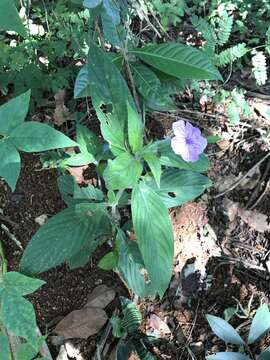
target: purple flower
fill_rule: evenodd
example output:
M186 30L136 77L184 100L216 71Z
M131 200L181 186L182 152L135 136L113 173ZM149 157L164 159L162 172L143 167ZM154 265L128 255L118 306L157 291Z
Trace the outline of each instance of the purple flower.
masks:
M201 132L198 128L194 127L188 122L181 120L178 121L173 123L173 128L174 136L171 141L171 146L174 152L182 157L185 161L190 162L195 162L199 159L199 155L203 152L207 145L207 140L202 136Z

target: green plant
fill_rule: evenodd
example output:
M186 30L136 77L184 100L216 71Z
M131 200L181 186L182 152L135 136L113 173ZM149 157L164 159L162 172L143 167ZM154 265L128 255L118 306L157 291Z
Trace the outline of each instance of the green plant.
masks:
M120 300L122 308L120 315L114 315L110 320L112 327L112 331L114 336L120 339L118 344L116 348L116 360L127 359L133 353L137 353L137 354L141 360L153 360L157 358L147 349L147 345L149 345L152 341L152 339L144 334L139 330L142 320L141 314L134 303L124 297L120 297Z
M91 95L93 105L100 121L103 140L99 139L84 126L78 126L76 139L80 152L76 156L83 158L82 164L95 163L100 185L98 189L91 186L80 188L71 177L65 176L59 179L60 190L69 207L51 218L34 236L27 247L21 261L21 270L26 273L39 273L66 261L72 267L81 266L87 262L92 252L105 241L111 239L113 246L112 252L101 261L101 267L118 271L129 287L140 296L148 296L158 294L162 296L170 281L173 255L173 236L167 208L179 205L198 196L210 185L209 179L197 172L205 172L208 167L208 160L202 155L196 163L187 162L173 152L170 143L170 139L148 143L144 137L145 126L142 116L138 111L127 84L115 64L116 60L92 43L90 45L87 64L79 72L75 86L75 97ZM219 73L201 53L195 49L179 44L162 44L132 49L128 52L153 68L173 79L190 78L220 78ZM133 242L127 239L125 225L121 219L121 207L131 205L131 215L132 223L129 229L135 232L137 241ZM158 262L153 259L153 252L160 258ZM108 146L104 152L104 144ZM125 65L130 68L130 62Z
M37 328L35 313L33 305L24 297L34 292L46 283L44 281L28 277L17 272L12 271L8 272L6 260L5 260L1 243L0 244L0 306L1 310L0 317L0 340L1 358L6 359L11 359L15 358L19 360L30 360L36 357L42 344L44 341L44 337L38 337ZM23 339L23 342L14 341L15 337L19 337Z
M24 122L26 116L28 111L30 98L30 91L27 92L11 100L0 107L0 152L1 156L0 173L14 192L20 171L20 156L18 150L26 152L39 152L57 148L76 146L76 143L60 132L48 126L48 125L37 122L29 121Z
M247 340L244 340L232 326L226 321L221 318L211 315L207 315L207 320L212 330L217 336L228 344L233 344L239 346L239 352L222 352L207 356L206 359L213 360L229 360L233 359L238 360L249 360L253 359L252 352L249 347L256 342L270 330L270 313L267 304L262 304L258 309L253 319L252 320ZM258 360L268 360L270 352L270 348L269 347L260 353Z
M145 5L148 7L149 11L159 18L161 24L164 29L164 30L168 30L170 25L172 25L176 26L181 20L185 13L185 9L186 1L184 0L172 0L168 1L158 0L150 0L152 1L147 1Z

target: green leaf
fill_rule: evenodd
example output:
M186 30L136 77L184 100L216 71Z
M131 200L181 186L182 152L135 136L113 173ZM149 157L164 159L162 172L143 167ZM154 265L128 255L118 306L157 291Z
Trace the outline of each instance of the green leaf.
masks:
M20 150L27 152L37 152L60 148L71 147L77 146L77 144L62 133L47 125L42 123L29 121L21 124L14 129L10 134L9 141Z
M106 238L102 239L98 241L93 241L92 237L89 237L84 246L75 254L69 259L67 261L68 265L70 269L74 269L85 266L88 262L90 257L95 250L96 250L98 246L102 245L102 243L106 241Z
M149 275L152 285L158 294L162 297L170 281L172 273L173 251L173 236L171 224L167 209L160 198L152 189L142 182L132 190L132 199L131 203L133 224L138 243L146 269ZM158 256L158 262L156 260Z
M16 360L30 360L34 358L38 353L38 349L37 351L32 345L28 343L23 343L25 344L21 344L17 349L16 354Z
M269 360L270 358L270 346L267 348L259 355L258 360Z
M40 273L60 264L68 260L85 246L88 241L95 242L96 238L102 235L110 234L111 228L110 222L106 213L100 205L96 204L79 204L62 211L47 221L38 231L27 245L20 263L21 271L25 273Z
M42 280L31 278L17 272L13 271L4 274L3 279L4 280L0 283L0 287L2 287L9 293L15 295L21 296L30 294L34 292L38 289L43 285L46 283Z
M254 317L251 325L249 334L248 339L248 344L252 344L265 334L266 332L270 330L270 313L267 305L266 304L262 304L258 309Z
M118 261L118 254L115 252L110 252L103 256L102 259L99 261L98 266L98 267L104 270L110 270L114 269L117 265Z
M184 170L170 169L166 169L162 174L159 189L156 185L153 180L149 185L160 197L167 208L178 206L186 202L194 199L200 195L211 185L211 181L207 177L195 172Z
M135 351L134 347L131 341L124 341L126 342L120 340L120 341L117 346L116 351L116 360L125 360L129 359L130 354Z
M165 73L178 78L205 80L223 80L217 69L213 65L207 56L202 52L192 47L186 45L174 43L163 43L165 44L151 45L130 51L149 65Z
M89 49L88 58L88 72L93 103L98 117L101 123L101 130L103 137L109 144L114 153L118 154L125 151L125 143L127 131L127 102L133 107L135 108L134 102L128 87L119 70L112 62L106 53L91 42Z
M1 360L12 360L12 357L10 349L9 341L8 336L7 336L2 332L0 332L0 346Z
M76 78L74 89L74 98L77 99L77 98L90 97L91 95L89 84L88 70L86 65L84 65L80 70Z
M0 167L0 176L3 177L10 187L12 191L14 191L16 187L17 182L20 172L21 164L20 157L19 153L14 146L5 141L0 141L0 154L1 158Z
M102 0L84 0L83 2L83 6L84 6L91 9L96 7L102 3L104 1Z
M28 301L22 297L17 296L4 292L2 293L1 312L1 320L5 327L15 335L22 337L30 341L34 340L36 336L36 321L34 309L32 304Z
M118 33L117 24L115 24L112 20L111 15L110 17L106 11L102 11L101 13L101 17L102 27L105 39L106 40L110 42L113 46L120 46L120 41Z
M27 114L29 106L31 92L30 90L20 95L4 104L0 108L0 135L10 135L11 131L23 122ZM0 12L1 14L1 9Z
M137 295L143 298L153 295L156 295L156 291L150 282L148 282L143 272L144 266L142 258L137 242L133 241L127 241L126 237L123 231L119 229L117 234L117 238L120 242L119 251L119 256L117 268L121 275L124 281L131 290Z
M119 155L113 160L108 160L108 164L103 174L104 179L106 183L108 189L113 190L122 189L134 186L137 182L142 172L143 168L140 162L134 158L131 154L127 153L123 153Z
M124 331L128 333L133 333L138 330L141 324L142 320L142 316L136 305L133 302L126 298L120 297L120 302L121 300L123 311L122 309L123 317L121 320L121 326Z
M140 93L145 99L149 99L154 98L157 96L161 86L161 83L156 75L150 68L145 66L145 65L138 63L130 63L130 66L132 71L133 77L136 87Z
M245 343L244 341L233 327L227 322L223 319L212 315L206 315L207 320L213 332L221 339L227 343L229 343L239 345L244 345Z
M67 158L62 160L63 164L63 167L70 166L74 166L76 167L85 165L96 162L95 161L95 160L91 154L90 154L76 153L78 154L71 155L71 156Z
M64 202L68 205L70 205L74 203L73 195L74 195L75 188L79 187L78 186L73 176L69 175L63 175L58 177L57 182L58 188L62 198Z
M219 353L212 355L206 357L207 360L251 360L250 358L245 355L242 354L237 352L219 352Z
M167 140L160 141L156 143L157 147L158 147L158 151L160 154L160 160L161 164L170 167L174 167L187 170L198 172L206 172L209 168L209 161L207 157L203 154L201 154L199 160L196 162L187 162L182 159L181 156L174 153L171 147L171 140L169 139L165 139Z
M97 161L96 162L97 155L102 153L102 144L101 142L96 135L85 126L81 125L77 125L76 140L79 145L80 150L82 154L83 154L90 159L92 159L91 163L96 163Z
M91 185L86 186L88 187L82 187L76 186L74 190L74 199L86 200L90 200L101 201L104 199L104 195L102 191L99 189Z
M206 137L208 144L213 144L218 142L222 140L222 137L221 137L217 135L211 135L213 136L208 136Z
M140 150L142 150L141 149L143 145L143 125L142 120L137 111L132 107L128 104L127 103L128 113L128 136L129 144L134 154Z
M27 37L26 29L25 28L20 18L16 7L13 0L1 0L0 3L0 29L3 30L15 31L16 32L23 37Z
M161 166L160 159L152 152L147 152L143 154L143 157L145 161L146 161L153 175L155 180L158 187L160 187L161 171Z
M135 348L138 355L141 360L156 360L156 357L152 354L150 352L146 347L143 341L140 341L136 339L133 339L132 341L134 348Z

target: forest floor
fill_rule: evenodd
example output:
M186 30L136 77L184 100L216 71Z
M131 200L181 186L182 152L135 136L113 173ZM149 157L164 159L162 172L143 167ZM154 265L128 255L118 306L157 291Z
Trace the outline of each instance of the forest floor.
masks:
M251 312L257 308L261 300L269 302L270 239L269 224L270 207L269 181L269 159L256 166L267 153L261 144L258 129L258 121L264 121L259 116L244 127L240 126L231 130L226 121L211 114L196 110L187 112L187 105L178 115L196 124L206 135L213 134L222 136L229 131L230 139L221 141L217 144L209 146L207 150L211 164L210 176L214 186L196 201L187 203L171 212L175 236L175 253L174 274L170 287L162 300L138 302L143 318L142 330L148 333L158 331L161 338L153 349L159 359L205 359L205 355L217 351L222 351L227 348L211 331L205 318L206 313L222 316L225 310L240 304ZM57 188L57 170L53 169L43 170L38 155L23 154L22 159L22 170L16 191L12 193L2 180L0 184L0 201L3 214L0 218L2 226L0 234L5 246L10 269L17 270L22 251L39 227L41 215L51 216L65 207ZM97 263L107 249L102 247L87 266L71 271L64 265L40 275L40 278L46 281L46 285L31 297L36 310L38 323L42 332L49 332L48 343L53 356L57 356L61 342L56 336L51 335L56 324L71 311L81 309L87 301L87 297L93 289L102 284L114 289L121 295L127 295L128 291L115 273L103 271L97 267ZM158 137L166 135L176 117L154 112L148 120L148 131ZM84 360L92 359L100 334L85 340L77 340L73 343ZM246 328L250 320L233 317L232 324ZM257 345L258 351L269 345L270 337ZM184 265L193 269L185 276L179 275ZM111 314L117 302L109 304L108 312ZM14 235L19 244L13 241L10 234ZM112 349L115 344L111 344L108 349ZM245 175L244 181L238 180ZM110 356L110 350L106 353Z

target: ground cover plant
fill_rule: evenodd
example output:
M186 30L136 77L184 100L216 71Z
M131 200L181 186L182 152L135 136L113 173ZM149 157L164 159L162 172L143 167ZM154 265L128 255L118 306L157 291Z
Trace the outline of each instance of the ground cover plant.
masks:
M42 328L44 336L39 331L40 311L36 316L31 301L46 288L47 279L61 269L70 274L80 270L91 280L93 260L102 273L113 271L120 279L130 298L119 297L119 305L111 304L113 289L95 288L85 306L76 309L59 322L54 329L65 352L68 339L77 337L87 339L100 331L111 315L102 335L97 337L94 358L129 359L131 355L144 359L164 358L159 343L173 333L166 323L154 314L157 305L181 311L185 306L192 310L194 299L207 289L207 263L210 258L223 256L213 230L209 227L200 197L207 199L212 186L221 190L213 199L218 199L234 189L250 176L255 176L269 157L269 128L259 127L259 139L256 144L266 154L243 176L239 176L227 185L225 178L210 180L206 173L212 170L206 153L216 145L226 152L229 139L245 135L243 127L255 131L249 121L258 113L269 121L268 108L259 107L247 98L248 90L242 89L242 83L228 87L235 73L246 70L257 86L267 86L267 56L269 49L269 29L256 25L257 38L252 40L248 34L250 23L245 26L245 13L237 2L213 2L205 7L197 1L165 1L137 2L101 0L77 0L32 4L28 1L16 2L4 0L0 5L1 49L2 53L0 75L3 100L0 109L0 174L4 201L8 195L19 203L17 190L25 175L24 163L28 156L39 159L43 173L56 171L58 192L66 206L34 218L39 225L23 245L5 224L0 229L20 251L7 257L1 247L0 260L0 349L7 360L53 359L47 347L47 327ZM209 311L202 310L202 322L207 320L213 332L227 344L225 348L202 348L196 356L196 346L190 342L193 327L188 337L179 335L180 324L175 327L177 350L170 358L188 358L235 359L267 359L269 347L256 348L252 345L270 330L268 305L262 304L251 321L249 336L243 338L226 321ZM214 205L212 215L221 207L229 217L232 226L222 236L226 237L236 231L234 226L236 217L260 234L269 232L268 214L251 211L268 192L269 165L265 167L250 197L250 205L244 208L237 197ZM191 98L206 111L210 103L221 132L201 131L206 126L182 115L199 111L185 108ZM151 134L150 120L156 116L165 116L167 124L161 137ZM171 38L171 31L188 23L192 33L191 39ZM17 224L6 215L1 207L0 219L17 229ZM152 310L146 311L150 326L140 313L148 303ZM267 245L263 243L266 252L262 261L265 268L268 263ZM83 177L86 169L91 172L89 182ZM223 105L225 111L216 113L215 106ZM54 113L49 109L52 97L55 103ZM96 130L89 126L94 118L97 124ZM113 334L111 343L105 346L109 334ZM45 194L41 201L45 203L50 194ZM246 12L253 13L246 1ZM79 109L73 117L69 110ZM92 267L90 273L85 272L88 265ZM231 349L228 343L240 346ZM64 104L67 95L69 109ZM61 351L54 357L60 360ZM254 269L264 270L259 264ZM28 206L32 207L32 194ZM101 325L93 330L94 323ZM224 126L224 118L230 121ZM20 342L14 345L14 337ZM251 132L250 138L258 137Z

